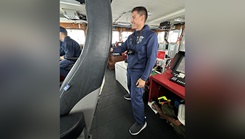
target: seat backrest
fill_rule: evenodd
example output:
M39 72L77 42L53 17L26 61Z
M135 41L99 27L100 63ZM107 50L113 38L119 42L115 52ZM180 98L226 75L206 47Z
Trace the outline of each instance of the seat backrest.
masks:
M87 17L90 22L89 23L85 45L81 54L66 77L62 84L60 88L60 115L67 115L71 110L79 101L90 93L97 89L101 87L102 82L104 75L108 59L111 41L112 33L112 23L111 10L104 10L99 12L94 9L101 9L101 5L110 9L105 1L97 1L98 4L90 4L94 2L93 0L89 0L86 4L86 9L87 13Z

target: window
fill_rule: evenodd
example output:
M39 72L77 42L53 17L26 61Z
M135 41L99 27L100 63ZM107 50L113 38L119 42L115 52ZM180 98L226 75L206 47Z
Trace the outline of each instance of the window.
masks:
M132 32L122 32L122 39L124 43L127 39L128 37L128 36L132 34Z
M84 30L74 29L67 29L68 36L69 36L73 39L79 43L77 44L79 44L82 45L80 44L84 45L85 41L85 37Z
M113 32L112 37L112 44L116 44L114 43L119 42L119 32L117 31L113 31L112 34Z
M180 47L180 51L185 51L185 32L183 32L183 36L181 40Z
M164 39L165 32L159 32L158 35L158 43L164 43L165 42Z
M169 32L168 37L168 42L171 43L176 43L179 36L180 30L173 30Z

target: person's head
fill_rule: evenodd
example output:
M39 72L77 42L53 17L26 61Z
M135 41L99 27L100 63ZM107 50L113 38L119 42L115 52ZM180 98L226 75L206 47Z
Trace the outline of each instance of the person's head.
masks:
M148 14L146 8L142 6L138 6L140 7L136 7L132 9L131 14L132 12L131 17L132 15L131 19L132 29L141 30L143 28L148 16Z
M65 28L61 27L60 28L60 41L62 41L62 43L67 35L67 30Z

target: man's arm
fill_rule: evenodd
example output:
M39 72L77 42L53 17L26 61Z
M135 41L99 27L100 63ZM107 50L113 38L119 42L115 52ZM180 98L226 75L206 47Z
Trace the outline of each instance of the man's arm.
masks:
M66 53L62 50L61 52L60 50L60 56L64 56L65 54Z
M146 52L147 56L147 60L145 69L143 75L141 77L142 80L146 81L152 71L152 69L156 63L157 54L158 50L158 41L157 37L155 33L153 33L150 37L146 47L147 47L147 51Z
M75 57L74 56L75 51L73 47L71 42L66 42L64 43L65 53L64 58L67 59Z
M127 46L128 42L129 39L127 39L121 46L115 47L110 49L110 52L117 53L122 53L126 51L127 50Z
M65 55L63 43L60 41L60 56L61 56Z

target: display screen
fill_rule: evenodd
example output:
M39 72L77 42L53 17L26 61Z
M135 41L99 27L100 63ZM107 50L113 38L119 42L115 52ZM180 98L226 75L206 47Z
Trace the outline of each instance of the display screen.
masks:
M182 57L182 58L178 66L177 67L176 71L182 73L186 74L185 73L185 57Z
M185 52L181 51L179 51L174 57L174 58L172 59L171 66L172 73L177 74L181 73L180 72L184 74L185 74Z
M159 44L159 46L158 50L165 50L166 48L166 44L161 44L163 43Z

